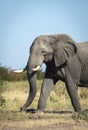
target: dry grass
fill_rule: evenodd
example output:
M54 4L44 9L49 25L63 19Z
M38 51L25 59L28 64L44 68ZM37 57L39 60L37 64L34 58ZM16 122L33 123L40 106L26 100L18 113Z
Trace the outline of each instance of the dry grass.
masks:
M19 82L4 82L2 86L0 86L1 94L5 100L6 102L4 107L3 105L3 109L6 110L10 110L19 109L25 102L27 98L29 89L29 85L27 81L23 81ZM53 91L51 93L48 99L46 107L46 111L47 109L52 110L73 110L73 108L71 104L70 99L67 93L66 88L64 84L65 83L59 82L58 82L55 87ZM88 89L86 88L79 88L79 99L81 104L82 110L87 109L88 107ZM37 93L34 101L30 107L30 108L34 108L33 109L37 107L37 105L40 93L41 85L42 81L38 81L38 84Z
M48 99L45 111L44 113L35 113L33 114L29 112L27 113L23 112L21 113L19 112L19 108L25 103L26 99L27 99L29 86L27 81L25 81L20 82L4 82L2 86L1 87L0 85L1 95L5 100L5 105L2 105L0 108L0 118L1 128L3 128L5 126L12 127L19 126L21 130L22 128L25 130L24 127L24 122L26 127L26 128L30 128L34 126L44 126L62 124L67 124L71 125L80 124L80 126L87 123L88 121L88 89L86 88L79 88L79 97L81 105L82 111L82 113L78 114L75 113L72 106L68 95L65 87L64 83L61 82L56 84L55 88L51 93ZM36 109L40 93L40 88L42 81L38 81L38 87L37 94L33 103L31 104L30 109ZM79 130L78 128L74 130Z

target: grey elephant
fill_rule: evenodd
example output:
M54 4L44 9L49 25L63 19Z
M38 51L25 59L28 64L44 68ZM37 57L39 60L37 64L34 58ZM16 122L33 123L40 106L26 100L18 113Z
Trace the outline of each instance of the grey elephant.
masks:
M33 101L36 94L36 87L37 89L36 80L36 74L39 69L44 62L46 65L46 70L44 79L42 85L40 96L38 103L38 110L43 111L46 105L46 102L48 98L50 93L53 89L57 81L61 80L65 83L67 91L70 97L74 110L77 112L81 111L80 105L78 97L78 86L82 87L83 86L88 87L88 42L83 43L79 44L74 41L71 37L65 34L59 34L55 35L42 35L36 38L30 48L30 55L28 60L27 65L24 70L22 70L22 71L26 70L27 70L27 75L30 86L30 89L28 98L26 102L22 108L20 109L22 110L26 110L26 109L32 102ZM20 71L18 71L18 72L22 72Z

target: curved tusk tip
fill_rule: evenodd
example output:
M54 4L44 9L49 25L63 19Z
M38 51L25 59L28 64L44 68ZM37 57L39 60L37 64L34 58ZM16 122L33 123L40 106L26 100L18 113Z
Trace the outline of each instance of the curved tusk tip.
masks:
M18 70L12 71L15 73L22 73L23 72L23 68L22 70Z
M37 71L42 67L38 66L37 67L32 69L32 71Z

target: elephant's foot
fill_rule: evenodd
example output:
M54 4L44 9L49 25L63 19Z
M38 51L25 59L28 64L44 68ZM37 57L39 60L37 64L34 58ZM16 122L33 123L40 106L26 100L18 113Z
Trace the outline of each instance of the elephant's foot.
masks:
M75 112L80 113L81 112L81 108L80 107L78 108L74 108Z
M21 107L20 110L20 112L33 113L31 114L37 113L37 110L35 109L27 109L23 107Z
M38 104L37 111L38 112L44 112L45 107L39 106Z
M20 112L25 111L26 111L26 108L22 107L20 108Z

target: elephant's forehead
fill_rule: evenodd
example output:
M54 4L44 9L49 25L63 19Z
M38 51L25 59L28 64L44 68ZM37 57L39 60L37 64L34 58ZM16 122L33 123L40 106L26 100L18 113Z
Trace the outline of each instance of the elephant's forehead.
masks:
M47 45L48 46L47 42L44 38L44 41L43 39L39 39L37 40L32 44L31 49L39 49L47 47L45 46Z
M40 43L36 43L38 44L32 44L32 46L30 48L30 53L33 53L40 50L41 48L41 47Z

